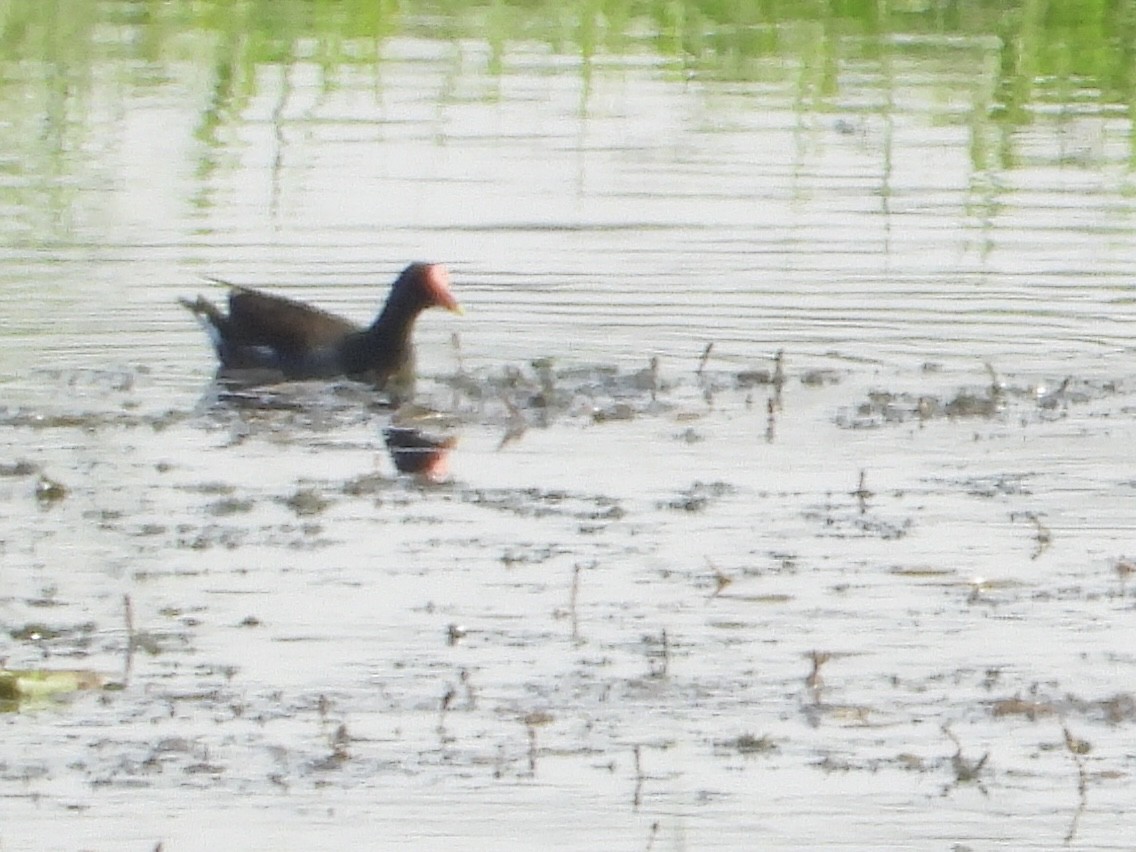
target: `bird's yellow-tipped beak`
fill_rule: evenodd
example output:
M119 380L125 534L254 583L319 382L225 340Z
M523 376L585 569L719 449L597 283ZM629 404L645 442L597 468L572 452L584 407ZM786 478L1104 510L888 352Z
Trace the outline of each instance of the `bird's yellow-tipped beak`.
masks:
M451 292L450 283L450 276L447 268L441 264L429 264L424 267L422 284L433 305L444 308L448 311L461 315L464 311Z

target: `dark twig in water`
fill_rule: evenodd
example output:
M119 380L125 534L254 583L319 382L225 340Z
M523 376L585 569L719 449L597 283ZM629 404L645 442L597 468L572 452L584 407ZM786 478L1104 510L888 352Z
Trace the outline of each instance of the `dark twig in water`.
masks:
M706 346L700 358L698 366L696 371L696 375L701 376L703 373L714 346L713 340L706 345Z
M986 790L982 784L979 776L989 757L989 751L976 761L968 760L963 756L961 743L948 725L944 724L941 729L956 747L956 752L951 758L951 764L955 774L955 784L974 783L985 796Z
M341 723L336 729L330 739L330 743L332 750L332 758L340 762L346 760L349 756L347 747L351 740L348 730L345 723Z
M465 374L463 359L460 336L458 332L451 333L451 344L455 357L457 365L457 370L458 374Z
M1074 378L1068 375L1055 390L1044 392L1039 392L1037 402L1039 409L1056 409L1067 396L1068 390L1070 385Z
M785 379L783 366L784 354L783 350L778 350L775 357L775 363L774 370L771 382L774 392L771 401L776 410L780 411L782 402L781 397Z
M1069 830L1064 839L1065 844L1071 843L1077 832L1080 818L1087 805L1087 774L1083 759L1083 756L1091 751L1091 745L1088 741L1074 737L1064 724L1062 728L1066 748L1072 758L1077 769L1078 777L1078 804L1073 816Z
M1003 395L1005 385L999 378L997 373L990 362L984 362L984 366L990 378L990 397L993 401L999 398Z
M1030 521L1035 526L1035 546L1030 558L1035 561L1052 543L1051 531L1042 523L1037 513L1030 511L1023 512L1011 512L1010 517L1013 522L1023 519Z
M494 771L493 775L495 779L499 779L503 777L506 764L505 752L503 744L498 744L495 756L494 767Z
M571 626L571 636L574 643L579 643L580 641L577 604L578 600L580 581L580 575L584 566L580 563L576 563L574 567L570 591L569 604L569 614Z
M708 599L712 599L718 596L733 582L731 578L718 569L716 565L706 556L706 562L714 574L715 586Z
M982 595L986 585L986 581L979 577L971 580L969 584L971 588L970 593L967 598L967 604L974 604L983 600Z
M1036 540L1035 549L1031 556L1031 560L1035 560L1051 545L1051 534L1048 528L1044 526L1036 515L1032 515L1032 519L1036 527Z
M457 695L456 691L452 686L448 686L443 696L440 703L439 719L437 729L440 741L443 745L447 740L445 728L445 723L446 715Z
M466 375L464 367L464 361L462 352L460 334L457 332L452 332L450 340L456 362L456 375L462 377ZM453 390L452 399L452 403L454 410L458 409L460 401L460 391L455 383Z
M649 361L648 368L643 372L646 384L650 394L651 403L657 402L657 395L659 387L659 382L660 364L658 356L652 356Z
M468 632L466 628L454 623L447 625L447 644L452 647L457 645L467 636Z
M859 483L857 489L851 494L858 499L860 513L865 514L867 510L867 501L875 495L866 486L866 471L860 470Z
M459 679L465 688L466 694L466 709L473 711L476 707L476 691L473 685L471 675L467 669L462 668L460 672Z
M132 601L129 594L124 594L123 598L124 608L124 619L127 638L124 665L123 683L124 687L128 684L132 670L134 652L136 644L136 636L133 613Z
M633 748L635 777L635 786L633 796L633 809L637 811L640 807L642 790L644 779L641 763L641 746L637 744Z
M544 400L546 405L551 405L556 397L556 375L552 358L542 358L532 362L532 366L536 372L540 387L540 398Z
M651 668L650 677L663 678L667 677L669 669L671 652L668 634L665 628L661 632L660 643L662 648L656 655L661 661L657 668L654 662L651 663Z
M1126 593L1126 584L1129 577L1136 572L1136 562L1123 557L1115 563L1115 568L1120 584L1120 594L1123 598Z
M536 731L538 727L546 725L552 722L554 717L550 713L539 711L534 711L525 715L522 720L525 725L529 742L528 759L530 774L535 775L537 754L538 752Z
M535 775L537 750L536 739L536 730L534 726L526 724L526 728L529 742L528 757L529 768L530 774Z
M959 750L952 757L952 765L956 774L956 779L959 783L970 782L979 783L979 775L989 757L989 751L976 761L967 760Z
M660 823L658 821L654 821L650 827L646 848L646 852L651 852L652 849L657 838L660 827Z
M508 418L506 422L506 431L497 447L498 452L509 444L520 440L527 429L527 422L522 412L511 400L502 395L502 401L508 412Z
M824 684L823 678L820 672L822 666L832 658L830 652L821 652L813 650L807 655L812 664L812 668L806 679L806 686L812 693L814 703L819 704L821 699L821 694Z

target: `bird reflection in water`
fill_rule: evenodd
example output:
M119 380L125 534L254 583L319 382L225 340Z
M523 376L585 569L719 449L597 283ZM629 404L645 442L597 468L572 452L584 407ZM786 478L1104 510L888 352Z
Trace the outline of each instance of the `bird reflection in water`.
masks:
M387 448L397 469L401 473L414 475L428 482L441 482L449 476L448 458L451 451L457 444L458 438L452 435L443 437L431 435L417 428L402 426L388 426L383 433Z

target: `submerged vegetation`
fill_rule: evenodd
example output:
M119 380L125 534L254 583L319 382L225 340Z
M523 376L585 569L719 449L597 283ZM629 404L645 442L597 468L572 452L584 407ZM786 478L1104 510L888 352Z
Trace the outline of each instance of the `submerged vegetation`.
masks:
M40 79L40 96L31 106L45 114L49 130L60 132L86 108L102 63L115 62L120 84L144 87L167 82L169 63L191 62L212 73L212 97L202 102L204 124L234 120L257 88L256 66L313 63L323 69L325 86L335 87L338 68L380 65L386 41L404 36L451 40L459 53L462 41L486 42L490 48L489 72L507 74L510 51L517 44L543 44L556 53L580 57L579 74L588 75L594 58L652 52L693 78L792 81L803 89L802 108L821 108L841 90L841 76L851 65L871 62L886 81L891 63L903 55L960 67L959 85L985 87L994 93L988 116L999 121L1026 123L1032 104L1069 99L1130 108L1133 104L1136 66L1136 2L1075 3L962 1L952 2L755 2L751 0L321 0L206 0L188 5L132 0L93 4L0 2L0 62L8 63L8 85L26 85L28 73Z
M1136 7L1132 2L993 2L986 0L880 2L815 0L793 3L746 0L327 0L206 0L188 5L129 0L98 4L34 3L12 0L0 4L0 53L5 60L29 59L58 64L69 74L84 74L92 63L118 57L148 63L207 58L199 50L207 38L218 73L245 70L252 64L312 61L328 66L375 63L384 40L402 36L486 40L503 55L512 42L542 42L556 52L584 57L649 50L682 60L690 70L745 77L759 72L751 62L777 56L788 68L824 65L859 56L883 60L896 49L926 54L936 51L935 39L972 40L999 52L998 73L1006 91L1033 97L1051 87L1092 91L1104 102L1130 104L1132 97ZM138 80L145 80L148 69L139 68Z
M244 69L250 64L313 61L329 66L373 63L385 39L401 36L487 40L502 56L511 42L543 42L556 52L589 57L650 49L665 57L678 57L692 70L745 77L758 72L752 61L778 56L792 66L824 65L859 55L883 60L895 48L927 54L935 50L934 38L998 41L999 71L1008 93L1035 94L1049 86L1091 88L1107 103L1131 102L1136 11L1131 2L1086 2L1073 5L1041 2L820 2L783 3L742 0L481 0L341 0L325 2L306 0L216 0L191 4L120 0L75 10L69 4L12 2L0 6L0 47L5 57L68 61L72 71L82 71L82 63L116 56L152 62L194 57L201 36L212 39L218 71Z
M507 76L534 54L555 54L569 61L554 66L579 77L583 120L595 75L616 73L630 57L654 60L663 76L682 84L742 85L756 97L769 86L788 92L800 113L852 115L841 127L856 133L858 115L891 117L913 72L935 80L942 123L967 126L975 184L988 188L1023 159L1015 132L1058 107L1059 121L1071 123L1087 112L1113 114L1126 120L1136 103L1136 4L1129 2L1046 3L963 0L956 2L752 2L748 0L405 0L207 0L190 4L129 0L92 4L0 1L0 63L3 67L6 121L0 133L9 166L20 178L0 186L0 199L32 218L6 226L13 237L68 232L83 190L105 187L93 126L126 121L130 101L155 88L176 85L198 114L193 133L199 179L229 164L233 129L251 120L247 110L266 93L278 101L271 120L281 122L293 72L314 73L324 93L355 83L363 72L381 92L384 64L412 39L429 39L450 51L455 74L477 67L492 79ZM1126 124L1127 152L1112 156L1127 171L1136 153ZM873 97L866 100L856 94L866 76L872 80ZM459 95L443 86L436 93L440 107ZM207 190L192 199L196 208L212 205ZM473 97L493 97L492 87Z

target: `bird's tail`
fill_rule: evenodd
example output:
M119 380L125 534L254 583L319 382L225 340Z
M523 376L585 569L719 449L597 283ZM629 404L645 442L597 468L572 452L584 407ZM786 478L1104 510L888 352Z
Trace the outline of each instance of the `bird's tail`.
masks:
M193 300L182 297L177 300L180 304L204 322L208 322L216 326L223 323L224 317L215 305L207 300L202 295Z
M219 354L223 351L224 341L223 335L227 319L214 304L199 295L196 299L192 300L183 297L178 300L181 305L194 314L208 335L214 347Z

